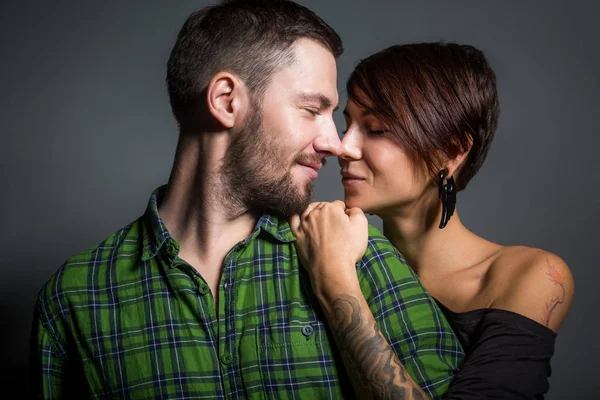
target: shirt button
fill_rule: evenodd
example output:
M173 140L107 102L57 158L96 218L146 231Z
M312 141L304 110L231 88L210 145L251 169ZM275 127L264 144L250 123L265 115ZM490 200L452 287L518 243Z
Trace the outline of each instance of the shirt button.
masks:
M232 363L233 357L230 353L226 352L221 355L220 359L223 364L228 365Z
M202 295L207 294L209 291L210 290L208 285L205 283L201 283L198 288L198 292Z
M308 338L308 337L312 335L313 331L313 327L310 325L306 325L302 327L302 334Z

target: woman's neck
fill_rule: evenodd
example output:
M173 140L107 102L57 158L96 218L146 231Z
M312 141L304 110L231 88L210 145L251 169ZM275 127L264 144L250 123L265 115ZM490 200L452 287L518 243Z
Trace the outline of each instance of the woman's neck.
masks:
M408 263L420 277L423 273L445 273L477 262L477 251L469 252L465 251L482 239L470 232L462 223L456 210L444 229L439 229L439 223L441 216L441 205L438 209L434 209L426 215L415 213L399 213L382 216L385 235L404 257Z

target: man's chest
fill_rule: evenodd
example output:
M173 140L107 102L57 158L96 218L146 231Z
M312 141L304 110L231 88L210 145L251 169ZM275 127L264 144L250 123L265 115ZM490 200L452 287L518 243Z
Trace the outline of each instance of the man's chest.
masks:
M281 257L251 258L240 256L225 264L218 288L219 303L216 309L212 292L202 277L182 268L174 268L140 278L135 290L125 291L116 290L110 305L96 303L88 312L80 314L78 342L83 359L84 373L92 390L100 396L119 397L125 393L132 398L156 397L159 393L168 398L222 397L247 398L276 398L294 393L299 397L317 395L328 398L339 397L340 360L334 355L334 347L310 288L308 277L282 253Z

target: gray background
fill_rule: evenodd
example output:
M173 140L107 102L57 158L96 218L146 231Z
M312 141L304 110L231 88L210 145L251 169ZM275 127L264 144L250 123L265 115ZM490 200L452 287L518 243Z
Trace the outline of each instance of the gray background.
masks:
M101 1L20 2L3 0L0 14L2 69L0 76L0 174L2 186L0 201L2 228L0 235L0 310L3 378L10 384L24 385L27 381L28 332L37 291L66 258L95 244L140 215L153 188L167 181L177 138L176 126L171 116L164 81L166 60L178 31L189 12L207 3L203 1ZM446 40L473 44L484 50L497 74L502 113L496 139L486 164L457 202L462 218L473 231L499 243L535 246L557 253L569 263L576 281L576 299L558 338L548 399L593 398L600 386L595 367L598 360L598 309L597 228L600 224L597 151L600 144L598 114L600 110L597 75L600 65L597 20L599 7L591 1L419 1L314 1L302 1L329 22L344 39L346 51L339 61L341 102L345 101L344 81L359 58L397 42ZM319 200L333 200L343 196L336 162L329 163L320 176L314 197ZM343 117L338 113L339 130L343 130Z

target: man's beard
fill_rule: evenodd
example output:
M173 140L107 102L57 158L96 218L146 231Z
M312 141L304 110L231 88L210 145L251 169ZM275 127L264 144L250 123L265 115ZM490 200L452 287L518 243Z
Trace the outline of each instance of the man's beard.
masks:
M302 191L294 185L291 167L299 162L313 162L317 160L324 164L324 159L318 156L298 155L292 164L288 165L285 155L284 147L278 144L271 133L263 126L261 113L259 107L254 105L250 112L243 130L238 133L224 159L221 169L222 179L227 186L225 192L232 197L222 200L234 202L234 206L242 207L247 209L264 211L274 215L287 218L291 215L301 213L309 204L312 197L314 185L312 181L308 182Z

